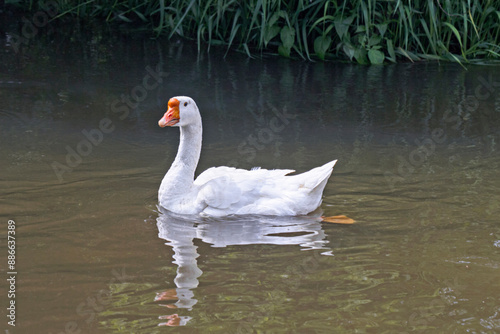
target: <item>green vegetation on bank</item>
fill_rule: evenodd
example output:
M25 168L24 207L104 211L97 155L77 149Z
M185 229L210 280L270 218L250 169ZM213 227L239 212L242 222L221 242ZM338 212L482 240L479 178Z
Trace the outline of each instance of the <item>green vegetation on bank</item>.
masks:
M307 59L335 59L355 61L362 64L376 64L401 60L446 60L464 63L500 59L500 0L354 0L350 1L332 0L253 0L249 1L229 0L177 0L169 1L119 0L110 1L92 0L56 0L41 2L35 1L7 0L6 3L33 12L48 9L44 6L54 6L57 14L50 19L77 18L81 20L102 20L110 24L119 24L129 30L148 31L156 36L165 35L169 37L179 36L197 41L199 52L213 45L223 45L230 49L237 49L251 56L262 53Z

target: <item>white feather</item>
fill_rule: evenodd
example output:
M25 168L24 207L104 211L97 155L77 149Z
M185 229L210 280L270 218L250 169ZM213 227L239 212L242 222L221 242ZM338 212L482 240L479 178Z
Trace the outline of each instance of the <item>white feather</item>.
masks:
M337 160L332 161L304 173L295 175L289 175L295 170L283 169L266 170L259 167L248 170L238 169L226 166L209 168L198 176L193 182L194 174L200 155L202 137L201 118L197 107L193 100L187 97L176 97L180 102L180 122L181 140L176 158L163 180L159 190L159 201L161 206L173 212L183 214L198 214L216 216L252 214L281 216L304 215L317 209L321 205L323 191ZM184 117L191 121L186 123L182 121Z

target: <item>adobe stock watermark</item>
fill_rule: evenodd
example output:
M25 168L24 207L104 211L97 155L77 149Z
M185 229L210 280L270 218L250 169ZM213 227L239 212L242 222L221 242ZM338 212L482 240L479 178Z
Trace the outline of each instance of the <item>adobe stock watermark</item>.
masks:
M81 319L78 321L69 321L64 324L64 329L54 334L80 334L85 333L85 329L90 329L97 316L97 312L102 312L105 308L105 307L111 303L111 297L112 293L111 288L98 290L90 296L88 296L77 305L75 312ZM121 271L114 269L111 271L112 277L108 283L110 285L119 283L123 284L135 278L134 276L130 276L125 273L125 267L122 267ZM49 334L53 334L51 331Z
M8 42L11 46L16 54L20 49L22 44L28 45L29 41L35 37L39 33L39 29L43 28L57 15L59 10L58 5L55 1L49 1L45 2L41 2L39 7L44 9L40 10L34 13L29 19L23 16L22 19L21 36L14 33L8 33Z
M288 113L286 106L280 111L273 106L268 106L274 115L270 120L258 128L252 133L247 136L237 147L237 151L243 158L246 162L251 163L256 157L258 152L264 149L278 138L278 135L290 124L290 120L296 118L295 114ZM227 163L230 166L237 166L239 161L233 160ZM256 118L257 121L257 116L253 114Z
M90 155L95 147L99 146L103 141L106 135L111 134L116 128L116 121L104 116L97 124L94 128L81 130L82 139L74 145L66 145L65 149L66 153L64 162L54 161L50 164L59 182L63 182L65 173L70 172L81 164L84 158ZM163 78L167 76L167 73L162 71L160 64L154 69L148 66L145 69L147 73L143 78L141 83L132 88L128 94L122 94L110 103L110 111L117 116L119 120L125 120L129 115L131 110L136 109L147 97L149 92L158 88L163 82Z
M397 168L397 174L387 171L383 174L391 190L395 190L396 184L408 181L409 177L415 172L415 169L423 165L435 152L436 145L442 144L446 142L447 136L445 128L437 127L432 130L430 136L426 137L421 140L415 139L416 148L411 151L406 158L401 155L397 156L398 167ZM442 120L454 130L458 130L463 123L467 121L472 113L476 112L480 105L480 101L484 101L490 98L500 87L500 81L494 81L491 73L487 79L482 76L478 77L479 85L474 88L474 95L469 95L457 106L457 110L453 112L449 109L445 111Z

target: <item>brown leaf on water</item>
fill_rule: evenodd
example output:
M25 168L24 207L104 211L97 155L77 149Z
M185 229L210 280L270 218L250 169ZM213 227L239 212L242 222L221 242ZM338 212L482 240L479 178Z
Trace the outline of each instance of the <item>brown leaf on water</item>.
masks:
M166 319L169 321L158 324L158 326L166 326L175 327L180 326L181 320L181 319L178 314L172 314L174 315L169 315L159 316L159 319Z
M336 216L329 216L327 217L323 216L321 217L323 221L321 222L340 224L352 224L356 221L344 215L338 215Z
M176 289L170 289L157 293L154 300L157 301L177 301L178 299L177 293Z

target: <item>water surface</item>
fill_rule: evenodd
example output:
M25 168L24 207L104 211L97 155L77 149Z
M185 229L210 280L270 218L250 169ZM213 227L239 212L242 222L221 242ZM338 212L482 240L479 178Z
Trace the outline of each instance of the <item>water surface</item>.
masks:
M0 185L2 237L5 242L9 218L17 225L17 327L8 327L4 302L2 326L11 333L166 333L350 333L457 332L494 333L500 331L500 246L498 152L500 101L499 67L427 63L364 67L350 64L310 63L280 59L249 59L233 52L226 60L218 50L200 54L189 43L110 38L83 32L74 40L56 36L50 45L42 34L16 54L3 38L0 67ZM353 225L327 224L311 217L291 218L247 217L219 219L173 217L158 210L156 194L161 178L173 160L178 145L178 129L159 129L157 124L171 95L192 95L200 108L204 123L204 145L198 171L216 165L294 169L301 172L334 159L340 159L325 190L321 209L325 215L346 215L358 221Z

